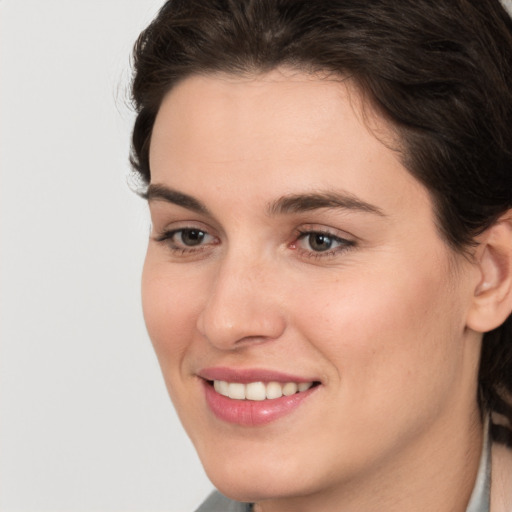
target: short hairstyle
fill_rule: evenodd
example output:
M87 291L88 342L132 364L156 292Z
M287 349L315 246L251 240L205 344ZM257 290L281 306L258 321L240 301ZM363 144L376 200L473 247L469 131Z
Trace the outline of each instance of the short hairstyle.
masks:
M150 183L149 149L154 122L164 96L179 82L192 75L222 72L238 75L263 73L282 66L313 73L326 72L352 79L364 95L395 130L399 137L402 162L409 172L428 189L433 202L438 227L447 244L461 253L474 243L474 238L512 207L512 20L498 0L320 0L168 0L154 20L140 35L134 47L132 97L137 115L132 138L131 165L144 184ZM484 335L479 376L480 404L505 416L512 426L512 315L503 325ZM510 430L501 427L496 433L497 440L510 443Z

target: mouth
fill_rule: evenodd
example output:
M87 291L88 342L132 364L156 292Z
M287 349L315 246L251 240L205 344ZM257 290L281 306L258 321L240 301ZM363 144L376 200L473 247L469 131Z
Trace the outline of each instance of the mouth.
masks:
M260 381L246 383L238 382L230 382L222 380L208 381L215 391L221 395L236 400L247 400L256 401L273 400L294 395L294 394L304 392L315 386L319 385L319 381L303 382L294 382L292 381L284 383L273 381L267 383Z
M203 384L205 394L206 404L216 418L228 423L246 427L253 427L265 425L293 413L321 387L321 382L317 380L310 380L272 371L250 370L239 370L223 368L212 368L201 371L199 375Z

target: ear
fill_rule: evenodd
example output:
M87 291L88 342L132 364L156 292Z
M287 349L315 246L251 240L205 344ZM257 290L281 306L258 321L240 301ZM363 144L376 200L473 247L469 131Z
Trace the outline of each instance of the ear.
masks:
M501 325L512 312L512 209L498 219L498 220L476 239L479 244L475 254L475 262L480 274L480 279L476 286L467 320L467 326L477 332L488 332Z

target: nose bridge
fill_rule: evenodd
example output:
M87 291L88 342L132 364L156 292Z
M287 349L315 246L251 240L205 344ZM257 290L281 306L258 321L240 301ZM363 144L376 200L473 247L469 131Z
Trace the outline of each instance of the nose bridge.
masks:
M223 349L233 349L239 347L242 342L260 341L278 338L284 329L284 319L276 291L276 264L267 256L246 250L242 251L231 250L221 259L210 289L210 295L198 319L198 330L214 345Z

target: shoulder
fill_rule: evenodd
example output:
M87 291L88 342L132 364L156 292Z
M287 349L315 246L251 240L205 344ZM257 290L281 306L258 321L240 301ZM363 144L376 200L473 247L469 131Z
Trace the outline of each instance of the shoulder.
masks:
M252 507L247 503L236 502L224 496L217 491L213 491L195 512L250 512Z

